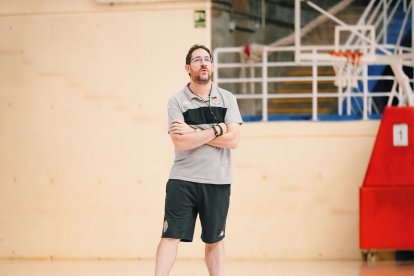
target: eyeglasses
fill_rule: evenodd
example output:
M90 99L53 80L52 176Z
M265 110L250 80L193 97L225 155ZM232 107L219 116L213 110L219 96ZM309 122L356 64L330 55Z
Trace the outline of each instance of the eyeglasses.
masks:
M212 58L208 56L205 56L204 58L200 56L197 56L193 58L192 57L191 62L193 62L199 64L204 60L204 63L208 64L212 63Z

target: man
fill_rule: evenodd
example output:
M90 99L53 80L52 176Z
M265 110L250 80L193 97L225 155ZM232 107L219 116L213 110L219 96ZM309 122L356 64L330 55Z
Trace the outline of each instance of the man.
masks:
M165 210L162 235L157 251L156 269L155 276L162 276L168 275L175 261L179 241L192 242L196 218L199 214L202 229L201 239L205 244L205 260L210 276L223 276L225 226L229 206L230 186L232 180L231 157L231 149L235 149L239 143L240 127L242 120L235 97L231 93L216 86L211 80L214 69L212 57L209 49L202 45L195 45L187 52L185 69L190 77L190 82L180 91L169 99L168 105L169 133L175 148L175 158L166 189Z

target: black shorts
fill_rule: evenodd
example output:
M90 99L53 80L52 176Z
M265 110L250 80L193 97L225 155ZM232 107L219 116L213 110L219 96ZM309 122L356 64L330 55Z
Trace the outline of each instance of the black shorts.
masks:
M202 230L201 238L204 243L214 243L220 241L225 237L225 232L226 220L228 212L230 196L230 184L221 185L196 183L192 182L174 179L170 179L167 184L166 189L165 209L162 238L175 238L185 242L191 242L193 239L195 224L197 216L199 213Z

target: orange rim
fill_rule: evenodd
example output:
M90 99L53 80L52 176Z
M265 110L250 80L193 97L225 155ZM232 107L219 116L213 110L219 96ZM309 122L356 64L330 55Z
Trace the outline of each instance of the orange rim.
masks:
M355 51L332 51L331 50L330 55L337 57L344 57L350 62L353 64L360 64L361 62L361 58L363 55L363 53Z

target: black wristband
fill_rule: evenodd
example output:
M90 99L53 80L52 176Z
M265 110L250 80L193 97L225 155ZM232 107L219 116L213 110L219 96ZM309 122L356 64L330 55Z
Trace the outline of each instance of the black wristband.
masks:
M218 124L217 123L218 128L219 126L220 132L218 136L224 135L223 134L223 128Z
M215 125L212 125L212 127L214 131L215 136L217 137L219 135L215 127Z

